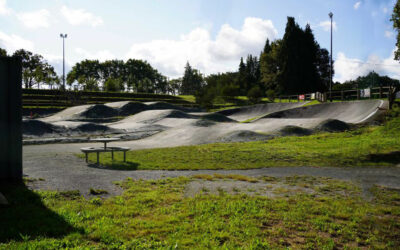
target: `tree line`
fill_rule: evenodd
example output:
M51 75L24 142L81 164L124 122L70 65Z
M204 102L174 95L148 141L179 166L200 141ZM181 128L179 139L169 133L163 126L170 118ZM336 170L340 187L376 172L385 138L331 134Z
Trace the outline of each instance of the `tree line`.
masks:
M53 66L50 65L41 55L37 54L33 54L32 52L22 49L16 51L10 56L20 57L22 61L22 83L24 88L32 88L36 85L40 89L40 84L44 84L52 87L60 84L60 79L56 73ZM0 56L8 56L7 51L1 48L0 49Z
M209 105L216 96L232 97L240 95L247 96L251 102L257 102L263 97L267 97L272 100L278 95L288 95L309 93L318 91L323 92L327 90L330 82L330 74L334 72L330 65L330 55L328 51L320 46L316 40L309 24L303 29L296 23L294 17L288 17L285 33L282 39L278 39L272 42L267 39L265 46L259 57L249 54L245 61L242 57L237 71L219 74L215 74L205 77L205 83L203 88L197 92L193 89L192 94L196 94L196 100L204 106Z
M145 61L133 59L130 59L125 62L122 60L111 60L100 62L97 60L84 60L75 64L67 76L67 83L70 85L77 83L84 90L97 91L101 90L108 91L127 91L149 93L165 93L169 92L167 78L160 73Z

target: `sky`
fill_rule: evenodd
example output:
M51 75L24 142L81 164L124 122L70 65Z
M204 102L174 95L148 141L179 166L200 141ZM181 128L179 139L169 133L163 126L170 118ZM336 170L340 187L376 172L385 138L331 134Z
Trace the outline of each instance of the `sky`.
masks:
M397 36L389 20L396 0L232 0L88 0L0 0L0 47L6 49L9 54L21 48L40 54L54 67L58 73L62 73L62 40L58 34L66 32L66 72L76 63L85 59L98 59L102 61L112 59L126 60L132 58L145 60L169 78L181 77L187 61L205 75L221 72L236 71L241 57L245 57L249 54L259 55L267 39L274 40L283 37L288 15L294 17L301 27L310 24L317 40L322 47L330 49L330 21L328 13L333 12L333 53L335 73L334 80L341 82L357 78L373 70L400 80L400 64L392 59Z

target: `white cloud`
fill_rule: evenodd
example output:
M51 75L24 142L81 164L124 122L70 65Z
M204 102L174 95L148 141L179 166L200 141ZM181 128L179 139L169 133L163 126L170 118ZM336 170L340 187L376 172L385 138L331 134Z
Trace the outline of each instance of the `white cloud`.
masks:
M361 1L359 1L355 3L353 7L354 7L355 11L356 10L360 7L361 3Z
M258 56L264 45L267 38L271 40L275 39L277 35L277 31L270 20L265 20L258 18L249 17L244 20L244 23L241 29L236 29L226 24L221 27L215 39L212 39L209 30L202 28L197 28L175 40L154 40L150 42L133 44L130 49L126 57L147 60L163 73L171 77L181 76L187 61L194 67L200 70L203 74L208 74L236 70L238 66L240 57L244 57L248 54L252 54Z
M0 47L4 48L7 50L8 54L12 54L15 50L21 49L21 48L32 51L34 47L34 46L33 42L32 42L14 34L9 35L5 33L0 31Z
M382 10L384 14L385 12L385 14L389 12L388 8L386 7L385 6Z
M335 73L335 81L343 82L343 81L356 79L359 76L363 76L367 74L371 71L374 71L382 75L388 75L388 76L396 79L400 79L400 66L399 62L394 60L394 49L389 57L383 59L378 56L374 55L370 55L366 61L354 58L348 58L345 54L341 52L339 53L334 65Z
M73 25L88 24L94 27L95 27L104 23L103 22L102 18L91 13L83 9L72 9L65 6L62 6L61 11L62 15L66 18L69 23Z
M76 53L85 59L90 59L94 60L96 59L100 61L102 61L114 59L116 58L110 51L106 50L99 51L94 53L88 51L82 48L76 48L75 51Z
M0 0L0 15L7 15L11 13L12 11L11 9L7 7L7 0Z
M63 68L63 59L62 54L58 55L50 54L42 54L42 55L46 61L47 60L49 64L53 66L56 72L59 76L62 76ZM72 67L76 62L69 59L68 54L65 61L65 72L66 74L70 71Z
M26 27L31 28L45 28L50 26L50 12L45 9L44 9L36 11L30 12L17 13L17 17Z
M384 37L391 38L394 36L394 32L390 31L386 30L388 31L385 31L384 35L386 36Z
M325 21L320 22L318 26L322 28L325 31L330 31L331 27L331 21L329 20ZM333 21L332 24L333 30L336 31L337 29L337 25L335 21Z

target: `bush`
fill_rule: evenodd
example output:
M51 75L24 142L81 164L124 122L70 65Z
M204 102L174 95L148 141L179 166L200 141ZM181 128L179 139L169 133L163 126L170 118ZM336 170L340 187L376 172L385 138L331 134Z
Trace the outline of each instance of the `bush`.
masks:
M252 87L248 92L247 96L249 100L252 104L255 104L260 102L262 98L263 97L262 92L259 86L254 86L256 87Z
M274 102L274 101L276 98L276 94L274 90L272 89L270 89L266 91L266 95L268 99L270 102Z
M229 100L229 99L239 95L239 90L238 86L231 85L227 85L222 88L222 95L225 100Z
M208 109L213 107L213 103L216 96L216 92L214 88L204 88L196 92L195 96L196 102L200 107Z
M104 84L104 90L107 91L112 92L116 92L123 91L124 89L124 84L122 80L118 78L116 79L112 78L108 78Z

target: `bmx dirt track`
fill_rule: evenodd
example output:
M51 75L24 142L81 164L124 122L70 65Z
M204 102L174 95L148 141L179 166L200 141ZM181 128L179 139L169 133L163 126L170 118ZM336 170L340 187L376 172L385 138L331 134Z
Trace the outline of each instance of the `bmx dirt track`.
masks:
M331 103L302 107L302 103L272 104L255 105L253 109L249 107L216 113L194 112L197 110L188 110L155 103L142 105L125 102L99 106L93 105L71 108L49 117L37 120L43 124L50 126L50 130L56 128L58 133L75 128L84 124L94 124L114 131L116 136L120 133L135 133L148 130L156 131L155 134L150 133L147 137L137 140L128 140L113 142L119 146L128 146L134 150L138 149L176 146L228 141L263 140L276 135L289 126L294 126L311 132L321 128L321 124L328 124L333 122L350 125L373 121L387 108L387 102L379 100L338 103ZM260 175L306 175L323 176L349 180L360 180L365 187L374 184L384 185L394 188L400 188L400 167L384 168L357 168L357 170L337 168L313 168L307 167L287 168L270 168L254 170L195 171L122 171L110 170L88 166L83 159L77 158L74 154L79 153L81 147L100 146L95 143L61 143L57 144L27 145L23 147L24 165L24 176L32 178L44 178L46 181L36 182L33 188L65 190L77 189L87 193L88 188L105 188L111 195L119 192L111 181L121 180L127 177L149 179L153 179L201 173L234 173L253 176ZM109 110L103 114L114 115L123 112L129 115L119 121L93 123L93 117L103 119L108 117L100 117L99 113L104 108ZM52 132L36 137L60 136ZM238 122L256 117L253 122L245 123ZM129 111L128 104L133 111ZM95 110L95 114L89 114Z
M339 124L338 130L347 128L352 125L372 121L384 111L381 111L387 107L387 102L380 100L368 100L364 101L320 104L303 107L304 103L274 103L257 105L213 113L200 112L162 103L138 103L122 102L103 105L87 105L70 108L48 117L35 120L24 120L24 137L34 142L43 142L43 138L70 138L104 135L118 136L123 139L136 138L130 143L141 148L167 147L232 141L264 140L274 136L285 134L289 126L291 131L300 131L300 135L310 134L315 130L323 130ZM115 121L113 117L124 117Z

